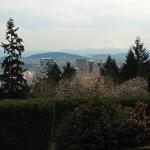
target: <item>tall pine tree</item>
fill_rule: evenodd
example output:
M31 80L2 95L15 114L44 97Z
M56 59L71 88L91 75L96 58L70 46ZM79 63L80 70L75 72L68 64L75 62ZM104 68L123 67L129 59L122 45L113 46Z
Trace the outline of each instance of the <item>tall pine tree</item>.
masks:
M149 62L149 53L146 49L145 47L144 49L144 45L145 44L141 43L141 40L139 36L138 35L135 41L135 45L132 46L132 49L135 54L135 56L137 60L138 64L143 64L147 62L148 60Z
M114 83L117 83L118 80L119 68L117 65L116 60L113 58L111 58L110 54L107 58L107 59L104 65L104 71L105 69L104 74L104 75L113 79Z
M137 37L136 41L135 42L135 46L133 46L133 50L135 53L137 59L138 65L138 75L145 78L146 80L147 78L148 84L148 91L150 91L150 64L149 53L146 48L145 48L143 43L141 41L140 37Z
M138 74L139 76L143 76L143 77L145 76L144 72L146 73L148 73L144 71L146 71L149 64L149 53L145 47L144 49L144 45L141 41L140 37L137 37L135 41L135 45L132 46L132 49L135 54L136 60L137 60L138 70Z
M69 61L68 63L67 61L66 66L63 67L63 71L62 78L65 79L72 79L72 76L73 78L76 73L76 69L72 66L71 67L71 63Z
M3 98L22 98L26 97L29 93L29 88L26 81L23 77L23 73L24 71L23 66L24 64L22 60L21 61L22 52L24 51L24 47L22 44L23 40L20 38L18 36L16 32L17 32L19 28L15 28L14 21L11 19L8 20L7 25L6 38L7 42L6 44L2 43L2 47L4 50L4 52L6 55L3 61L2 65L3 73L1 76L1 83L2 81L1 88L1 93Z
M145 47L144 49L144 45L141 41L140 37L137 37L135 41L135 44L132 46L127 55L126 60L121 69L121 73L122 81L124 81L130 79L134 77L139 76L146 78L148 82L148 90L150 90L150 66L149 53Z
M62 76L62 73L59 67L56 63L50 63L48 62L44 68L42 72L43 74L44 72L44 79L49 83L55 85L59 82Z
M123 81L125 81L132 78L136 77L138 73L138 66L137 59L136 59L132 50L133 49L130 49L126 57L125 63L123 65L120 72L122 82Z

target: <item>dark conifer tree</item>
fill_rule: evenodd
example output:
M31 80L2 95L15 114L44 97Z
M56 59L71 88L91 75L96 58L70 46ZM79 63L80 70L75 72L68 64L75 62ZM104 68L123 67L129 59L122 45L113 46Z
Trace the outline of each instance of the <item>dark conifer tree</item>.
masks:
M65 64L67 65L63 67L63 70L62 79L71 79L76 73L76 69L73 67L72 67L70 62L68 62Z
M42 74L43 72L44 74L44 79L48 81L49 83L53 84L57 84L57 82L59 82L62 76L62 73L59 67L56 63L50 63L48 62L43 70Z
M149 53L145 47L144 49L144 45L145 44L141 43L141 41L140 37L137 37L135 41L135 45L132 46L132 49L135 54L136 59L137 59L138 70L138 74L139 76L143 76L144 77L147 73L147 68L149 68Z
M147 63L145 62L149 61L149 53L146 49L145 47L144 49L144 45L145 44L141 43L141 40L139 36L138 36L135 41L135 45L132 46L132 49L135 54L135 56L139 65L142 64Z
M22 44L23 40L20 38L18 36L16 32L17 32L19 28L15 28L14 21L11 19L8 20L7 25L6 38L7 42L6 44L2 43L2 47L4 50L4 52L6 55L3 61L2 65L3 73L1 77L2 84L1 87L1 93L4 99L5 98L22 98L26 97L29 93L29 88L26 81L23 77L23 72L25 71L23 68L24 63L23 62L21 59L22 53L24 51L24 47Z
M145 48L143 43L141 41L140 37L137 37L135 41L135 44L132 48L135 53L136 58L138 63L138 75L147 79L148 83L148 91L150 91L150 64L149 53L146 48Z
M135 43L131 48L128 53L126 58L126 62L123 65L121 69L121 76L123 80L124 81L130 79L134 77L139 76L146 78L148 82L148 90L150 90L150 66L149 53L145 47L144 49L144 45L141 41L140 37L137 37L135 41Z
M109 70L110 66L111 68L112 63L112 59L110 55L109 55L106 60L105 65L104 63L104 68L107 70Z
M104 75L113 79L114 83L116 83L118 81L119 67L118 67L115 59L113 57L112 59L110 55L109 55L104 65Z
M122 82L123 81L125 81L132 78L136 77L138 73L138 65L137 60L134 55L133 51L130 49L126 57L125 63L123 65L120 72Z

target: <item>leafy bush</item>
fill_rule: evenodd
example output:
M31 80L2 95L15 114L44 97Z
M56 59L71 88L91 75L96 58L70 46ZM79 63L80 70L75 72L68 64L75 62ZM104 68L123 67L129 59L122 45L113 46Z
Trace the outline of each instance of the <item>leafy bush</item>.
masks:
M51 146L51 142L53 142L52 136L54 136L53 132L55 128L56 125L60 123L60 119L66 114L70 112L76 107L83 103L86 103L86 98L85 100L81 98L71 99L65 100L67 99L55 99L49 98L51 99L40 98L42 99L15 100L14 101L10 100L1 100L0 103L0 147L5 150L46 150ZM55 116L56 118L53 117Z
M125 113L120 106L108 101L107 102L98 100L92 100L85 104L78 107L72 112L65 117L63 119L56 133L56 142L57 150L87 150L110 150L115 149L118 145L118 137L117 137L120 132L121 128L122 127L126 117Z
M94 86L97 79L97 77L93 76L85 75L87 76L78 76L74 77L71 81L70 79L68 80L62 80L59 84L57 88L57 97L70 97L74 96L77 97L81 96L88 97L93 96L95 95L95 91Z
M144 79L140 77L136 77L136 78L131 79L125 82L118 86L117 86L113 89L112 90L113 94L114 92L113 96L140 96L149 94L147 92L147 81Z
M136 102L142 98L134 97L126 97L114 98L112 97L100 99L80 97L80 98L75 97L75 98L44 99L44 98L39 99L19 100L12 101L10 100L0 100L0 147L6 150L47 150L51 143L56 140L56 147L61 150L88 149L96 150L97 149L115 149L118 145L121 147L127 146L126 141L130 136L123 133L130 133L134 130L129 131L126 125L128 123L130 116L130 111L134 112L133 108ZM147 104L147 114L150 115L150 99L147 95L147 97L141 99ZM54 131L56 131L56 138L54 135ZM142 132L138 132L138 137ZM149 125L148 121L147 123L148 127Z
M47 81L40 79L42 80L37 81L32 87L31 90L32 88L32 97L37 98L43 98L54 97L54 96L56 93L56 89L55 85L52 84L47 82Z
M123 145L127 147L134 147L143 145L149 142L150 138L150 122L149 118L150 119L146 114L147 104L146 104L143 102L138 101L135 105L135 107L133 111L131 112L129 117L124 127L123 133L122 134L122 138L120 140L121 145Z
M35 102L32 100L26 100L20 101L22 100L17 100L14 102L10 101L12 100L6 101L6 100L0 102L0 145L1 149L8 150L44 150L48 149L50 141L51 129L51 117L52 112L51 105L47 104L42 104L42 102Z

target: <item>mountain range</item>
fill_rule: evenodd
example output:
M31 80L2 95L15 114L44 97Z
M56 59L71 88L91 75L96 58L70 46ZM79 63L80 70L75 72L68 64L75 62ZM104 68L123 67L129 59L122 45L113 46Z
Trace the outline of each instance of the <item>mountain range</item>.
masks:
M41 75L41 69L42 69L40 65L40 59L43 58L50 58L54 59L54 60L58 65L62 67L68 61L75 65L75 60L83 58L90 59L97 61L97 62L104 61L107 59L108 55L111 55L114 59L115 57L116 61L118 64L119 65L123 63L125 59L126 53L121 53L113 54L105 53L95 54L91 52L91 54L85 54L84 56L82 55L70 53L64 52L46 52L40 51L38 52L33 54L32 52L30 56L27 56L25 58L23 54L23 60L25 62L25 66L24 67L37 73L36 74L39 78ZM2 62L4 57L5 56L1 56L0 58L0 62ZM1 66L0 68L0 73L1 71Z
M78 51L80 50L74 51L76 50L63 50L67 52L59 52L61 51L55 52L49 52L45 50L37 51L29 51L24 54L23 52L23 60L24 60L26 64L40 64L40 59L43 58L51 58L55 60L58 64L64 64L66 61L75 62L76 59L86 58L88 59L92 59L98 61L105 61L107 59L108 55L110 55L114 58L116 59L117 63L123 63L125 59L126 55L126 51L125 53L123 49L121 51L120 49L120 53L115 53L116 51L114 50L110 51L106 50L106 53L102 53L105 51L103 50L97 50L99 49L90 50L88 49L86 53L85 51L87 50L83 49L85 50L81 49L83 50ZM1 62L4 56L1 50L0 56L1 55L0 60ZM119 50L117 51L119 52Z
M31 60L35 60L37 61L41 59L42 58L51 58L55 60L56 62L60 62L62 63L67 61L74 62L75 62L76 59L86 58L88 59L92 59L98 61L105 61L107 59L108 55L110 55L114 58L115 58L118 63L120 63L124 61L126 56L126 53L109 54L99 54L87 55L83 56L75 54L66 53L62 52L48 52L44 53L34 54L28 57L26 57L26 59Z
M61 52L48 52L44 53L34 54L28 57L25 57L24 59L29 62L34 62L39 63L40 59L43 58L50 58L55 59L53 60L59 64L64 64L68 61L71 62L75 62L76 59L87 58L87 57L82 56L74 54L67 53Z

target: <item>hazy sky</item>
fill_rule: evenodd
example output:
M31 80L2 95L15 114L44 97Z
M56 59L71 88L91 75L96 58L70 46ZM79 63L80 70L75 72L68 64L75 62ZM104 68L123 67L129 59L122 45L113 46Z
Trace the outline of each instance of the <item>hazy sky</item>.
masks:
M91 48L127 48L131 46L135 39L138 34L141 38L147 48L150 48L150 0L0 0L0 41L4 41L6 27L6 23L11 16L15 21L16 26L20 27L19 35L23 38L26 49L31 50L49 49L50 50L70 49Z

